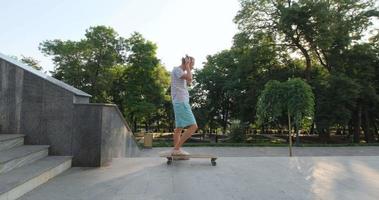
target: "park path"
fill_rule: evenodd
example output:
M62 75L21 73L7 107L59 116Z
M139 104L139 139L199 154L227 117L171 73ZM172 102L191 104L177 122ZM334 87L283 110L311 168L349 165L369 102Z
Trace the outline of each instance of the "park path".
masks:
M217 166L211 166L209 160L199 159L192 159L188 161L177 161L167 167L164 158L159 158L156 153L170 148L161 148L146 150L138 158L115 158L111 166L100 168L83 168L75 167L69 170L21 198L23 200L79 200L163 200L197 200L201 199L234 200L264 200L268 199L301 200L323 199L328 200L338 199L345 200L379 200L379 156L373 154L378 152L379 148L363 148L349 147L358 152L353 155L335 156L337 155L321 156L320 154L340 152L345 149L332 148L328 150L314 149L314 154L319 156L302 156L290 158L278 153L278 156L266 156L256 153L254 157L250 155L253 150L242 148L236 148L232 150L224 148L185 148L192 152L216 152L223 156L218 159ZM260 152L279 152L287 150L286 148L272 150L264 148ZM239 152L241 156L236 157L231 156ZM305 148L304 153L313 149ZM365 156L356 154L366 154Z
M284 157L288 156L288 147L186 147L185 150L191 153L208 153L217 155L221 157L280 157ZM379 156L379 146L355 146L350 147L293 147L293 152L294 156ZM160 147L162 148L144 149L139 156L144 157L155 157L162 151L168 151L172 148L166 147Z

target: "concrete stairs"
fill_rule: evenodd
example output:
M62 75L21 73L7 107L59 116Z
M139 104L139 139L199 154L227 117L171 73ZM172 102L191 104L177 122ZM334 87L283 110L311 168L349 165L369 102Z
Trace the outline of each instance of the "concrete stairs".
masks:
M48 156L49 145L24 145L24 135L18 134L0 134L0 200L11 200L16 199L63 172L71 167L71 163L72 157L68 156Z

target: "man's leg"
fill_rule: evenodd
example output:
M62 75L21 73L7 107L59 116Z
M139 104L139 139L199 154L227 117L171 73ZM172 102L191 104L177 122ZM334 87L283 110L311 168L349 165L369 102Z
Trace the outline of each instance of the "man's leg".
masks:
M178 143L175 144L175 149L180 149L180 147L184 144L186 140L190 138L193 133L198 129L198 126L195 124L194 124L190 126L183 134L180 138Z
M178 150L176 147L176 146L180 140L180 137L183 129L181 128L175 128L174 131L173 137L173 141L174 149Z

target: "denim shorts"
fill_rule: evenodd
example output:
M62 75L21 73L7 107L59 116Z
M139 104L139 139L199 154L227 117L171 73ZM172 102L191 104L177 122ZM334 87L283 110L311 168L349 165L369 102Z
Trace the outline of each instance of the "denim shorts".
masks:
M173 105L175 117L175 124L176 128L184 128L197 123L196 122L196 121L191 109L191 108L188 102L174 102Z

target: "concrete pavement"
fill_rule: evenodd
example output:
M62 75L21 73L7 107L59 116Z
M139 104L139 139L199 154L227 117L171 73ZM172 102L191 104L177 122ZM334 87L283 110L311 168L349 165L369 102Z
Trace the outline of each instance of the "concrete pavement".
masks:
M186 147L185 150L191 153L208 153L217 155L221 157L283 157L287 157L289 153L288 147ZM355 146L350 147L293 147L293 155L296 156L379 156L379 146ZM162 151L167 151L171 149L167 147L163 147L161 148L145 149L140 153L140 157L155 157Z
M173 165L167 166L164 158L160 158L153 154L148 155L152 157L126 158L114 159L112 166L100 168L73 168L69 170L21 198L23 200L46 200L50 199L61 200L125 200L147 200L151 199L174 200L184 200L215 199L220 200L241 199L252 200L279 199L306 200L310 199L373 200L379 199L379 156L348 156L282 157L219 157L217 166L211 166L209 160L201 159L194 159L187 161L174 161ZM218 149L219 153L228 149ZM150 153L157 151L153 149Z

